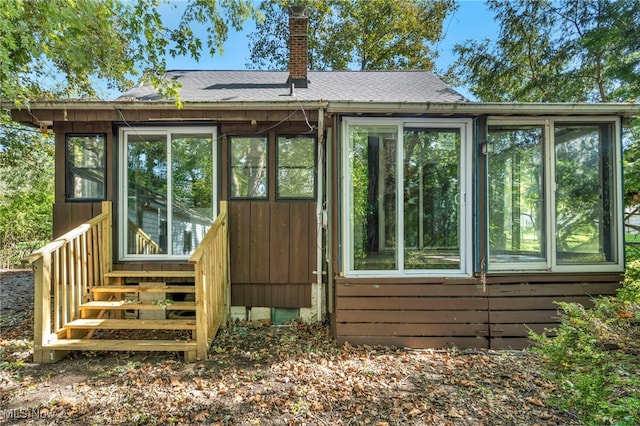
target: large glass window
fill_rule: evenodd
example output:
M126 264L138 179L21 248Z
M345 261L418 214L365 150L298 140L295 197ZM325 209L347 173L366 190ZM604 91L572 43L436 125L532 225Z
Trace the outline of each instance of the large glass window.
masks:
M558 264L562 264L616 262L616 230L615 225L614 177L612 131L610 124L578 124L556 123L554 128L555 148L555 181L556 259Z
M527 123L503 119L489 124L487 164L489 270L516 270L521 269L562 271L585 267L577 265L592 265L590 270L621 270L621 232L618 225L618 215L621 203L619 171L616 166L616 122L580 119L572 121L549 120Z
M267 137L257 137L230 137L229 149L230 165L230 198L268 198L268 141Z
M280 199L311 199L315 198L315 138L308 136L300 135L302 136L278 136L277 141L277 197Z
M189 256L204 237L216 214L215 204L216 194L215 176L216 152L214 148L215 129L173 129L167 130L127 129L122 132L123 153L126 153L126 165L123 169L123 180L126 189L123 193L123 220L121 226L122 245L125 257L146 256Z
M405 269L460 269L460 222L459 197L461 192L460 171L460 151L461 135L459 129L425 128L427 129L404 129L404 233L405 237L404 252Z
M546 263L546 249L544 187L544 158L543 154L545 129L544 125L495 125L489 127L488 141L490 148L487 164L488 172L489 257L491 264L508 264L510 268L519 263L525 263L525 267L535 264L544 267Z
M66 136L66 198L69 200L102 200L106 198L105 185L106 151L106 135L102 134L80 135L73 135L71 134Z
M353 219L351 230L351 240L353 247L353 270L393 270L397 269L396 230L396 200L397 196L396 177L396 155L398 131L397 126L382 127L362 126L351 126L349 130L349 161L351 181L349 185L352 189L349 205Z
M471 176L462 166L468 157L468 120L453 120L445 123L425 120L417 123L406 123L395 120L375 119L345 119L345 141L343 163L346 172L343 187L344 195L343 202L348 212L343 224L346 239L344 248L346 273L355 275L433 274L437 273L468 274L471 254L470 227L471 212L466 201Z

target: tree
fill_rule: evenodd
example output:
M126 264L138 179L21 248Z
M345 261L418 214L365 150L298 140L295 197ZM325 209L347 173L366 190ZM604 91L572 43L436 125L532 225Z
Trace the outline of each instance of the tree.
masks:
M132 84L134 78L153 84L167 96L177 97L176 82L163 80L166 55L187 55L197 59L204 49L202 40L190 28L192 23L209 23L206 34L206 48L211 55L220 51L230 26L239 30L244 21L254 15L250 0L190 0L177 27L171 29L163 22L159 9L161 0L136 0L132 1L112 0L56 0L40 1L18 0L0 0L0 101L11 101L20 106L33 99L80 97L95 97L97 82L104 81L110 89L127 90Z
M489 40L479 41L469 40L453 48L458 58L446 74L451 83L467 85L472 93L482 101L527 102L637 102L640 94L640 3L636 0L605 1L601 0L569 0L558 2L548 0L507 2L492 0L487 3L501 29L495 43ZM640 206L640 126L636 125L625 130L625 173L626 201L628 205Z
M640 3L634 0L607 1L597 0L567 0L563 2L553 2L548 0L506 2L491 0L488 5L500 27L498 38L493 44L490 40L478 41L469 40L453 49L459 57L447 74L469 85L471 92L483 101L556 102L609 102L635 100L640 94L640 80L637 73L640 67Z
M52 223L51 208L54 199L53 154L53 143L51 135L37 130L23 128L17 124L8 122L8 116L0 114L0 121L4 124L0 128L0 268L12 267L20 264L20 260L27 254L50 239Z
M442 24L447 15L456 9L455 1L451 0L309 0L302 2L308 6L309 20L309 68L313 70L343 70L355 68L361 70L404 69L433 69L433 60L438 54L431 47L442 38ZM263 12L265 19L250 36L251 46L250 62L246 66L260 69L286 69L288 62L288 30L287 7L290 2L286 0L269 1L263 0L258 9Z

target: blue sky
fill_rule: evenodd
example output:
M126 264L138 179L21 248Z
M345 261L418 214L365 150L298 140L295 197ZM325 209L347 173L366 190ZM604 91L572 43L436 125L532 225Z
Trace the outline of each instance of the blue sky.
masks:
M460 0L459 9L445 20L444 27L445 38L437 47L440 52L440 56L436 61L436 69L446 69L454 60L452 53L453 48L457 43L461 43L468 39L481 40L486 38L495 39L498 31L497 25L493 21L493 16L487 9L484 1L474 0ZM203 54L199 62L184 57L174 58L167 57L167 69L200 69L239 70L246 69L249 57L249 42L248 35L255 30L254 22L246 22L242 32L230 31L228 39L224 46L224 51L222 55L218 54L213 57ZM181 16L180 8L184 1L172 1L163 14L168 24L172 26L171 19L176 20ZM464 88L457 88L463 95L470 96ZM194 28L194 32L203 32L204 28Z

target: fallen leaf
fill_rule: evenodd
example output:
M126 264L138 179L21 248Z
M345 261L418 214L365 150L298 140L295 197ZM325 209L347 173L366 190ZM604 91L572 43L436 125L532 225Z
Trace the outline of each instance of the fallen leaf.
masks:
M456 418L461 418L463 417L461 413L459 413L456 409L452 407L447 414L449 417Z
M183 386L183 385L178 377L174 376L173 376L170 378L171 384L174 388L179 388Z
M417 408L413 408L407 415L410 417L415 417L421 414L423 412L419 409Z
M535 405L539 407L545 407L545 405L543 402L536 398L532 397L528 397L527 396L526 401L533 405Z
M203 422L208 418L210 414L208 412L204 411L202 411L194 416L194 420L199 422Z

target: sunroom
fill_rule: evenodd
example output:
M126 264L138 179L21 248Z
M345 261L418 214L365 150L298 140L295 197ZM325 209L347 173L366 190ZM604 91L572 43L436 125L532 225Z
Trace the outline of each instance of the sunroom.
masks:
M555 324L556 300L580 301L588 305L590 295L614 293L624 269L624 245L622 221L621 118L608 115L488 115L411 118L343 116L340 128L340 222L336 287L336 334L341 341L393 344L405 346L524 347L528 330L540 331Z

